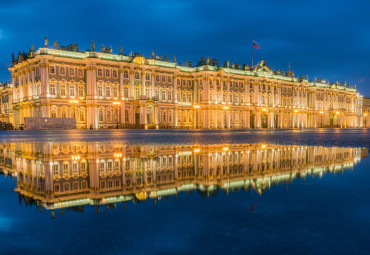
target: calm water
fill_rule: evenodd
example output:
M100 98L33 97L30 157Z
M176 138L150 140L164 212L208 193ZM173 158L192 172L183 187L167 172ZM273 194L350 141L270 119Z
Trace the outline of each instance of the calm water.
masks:
M274 131L252 130L217 131L146 131L142 130L114 131L2 132L0 138L0 254L73 254L78 253L103 254L247 254L370 254L370 216L370 162L368 156L370 130L319 129L315 130L280 130Z

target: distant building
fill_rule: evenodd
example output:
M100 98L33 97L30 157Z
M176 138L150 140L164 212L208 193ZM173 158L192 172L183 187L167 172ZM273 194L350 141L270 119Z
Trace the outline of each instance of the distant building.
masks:
M155 56L154 51L150 59L138 54L122 55L122 47L119 54L112 54L112 48L101 47L101 52L96 52L94 43L91 51L80 52L76 44L61 48L55 43L55 49L48 48L46 40L45 47L28 53L19 53L17 59L13 56L12 65L9 69L12 78L13 110L14 125L17 129L24 124L24 117L43 117L76 118L77 129L132 128L199 128L208 129L237 128L278 128L361 127L361 97L355 88L343 83L330 83L325 80L316 79L312 81L305 77L295 77L292 71L271 70L263 60L253 69L248 65L232 64L225 62L222 68L215 59L202 58L195 68L186 61L185 67L175 60L171 63L167 57Z

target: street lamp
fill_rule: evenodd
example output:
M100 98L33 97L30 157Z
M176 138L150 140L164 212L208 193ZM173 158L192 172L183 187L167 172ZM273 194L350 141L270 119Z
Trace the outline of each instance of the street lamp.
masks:
M321 114L321 129L323 126L323 117L324 111L321 110L319 113Z
M117 120L116 129L118 129L119 121L119 115L118 113L120 104L122 103L118 101L114 101L113 104L115 107L116 105L116 118Z

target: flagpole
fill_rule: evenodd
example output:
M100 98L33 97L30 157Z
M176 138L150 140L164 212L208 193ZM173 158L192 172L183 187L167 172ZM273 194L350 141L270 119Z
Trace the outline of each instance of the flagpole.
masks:
M253 44L253 39L252 42L252 72L253 70L253 47L254 49Z

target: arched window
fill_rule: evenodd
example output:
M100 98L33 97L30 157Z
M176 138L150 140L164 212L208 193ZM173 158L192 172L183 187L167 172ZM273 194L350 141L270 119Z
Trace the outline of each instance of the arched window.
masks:
M172 120L173 114L172 110L170 110L168 114L168 122L170 122L171 123L173 119Z
M67 116L66 111L64 110L62 110L61 116L62 118L66 118Z
M75 86L74 85L70 85L69 88L69 95L70 97L74 97L75 95Z
M99 110L99 122L103 122L103 110Z
M127 72L125 69L124 74L124 78L129 78L128 70Z
M50 95L55 96L56 94L56 85L54 84L50 84Z
M77 88L79 88L78 92L79 90L78 94L79 92L79 97L83 97L84 95L84 87L85 86L81 85Z
M66 85L64 84L63 83L60 87L60 95L62 96L66 96Z
M103 89L101 85L98 86L98 91L97 92L99 93L97 93L99 97L102 97L103 95Z
M125 110L125 123L128 123L129 119L129 114L127 110Z
M113 97L116 97L117 99L118 95L118 88L119 87L115 86L113 88Z
M151 89L152 88L148 87L146 89L146 98L150 98L151 96Z
M117 78L117 71L115 69L113 72L113 77L116 78Z
M167 100L170 101L172 100L172 91L170 91L172 90L168 91L167 96Z
M65 68L64 67L60 67L60 74L63 74L64 76L65 72Z
M124 97L126 98L130 97L128 95L128 87L124 87Z
M140 95L140 87L138 86L136 87L135 88L135 99L139 99Z
M139 73L137 72L135 72L135 79L137 79L137 81L140 77L139 78Z
M80 114L79 118L81 122L84 122L85 120L85 110L84 109L80 109Z
M111 87L108 85L106 85L105 89L106 87L106 91L105 96L107 97L111 97Z
M109 109L107 112L107 122L111 122L112 120L111 112Z

